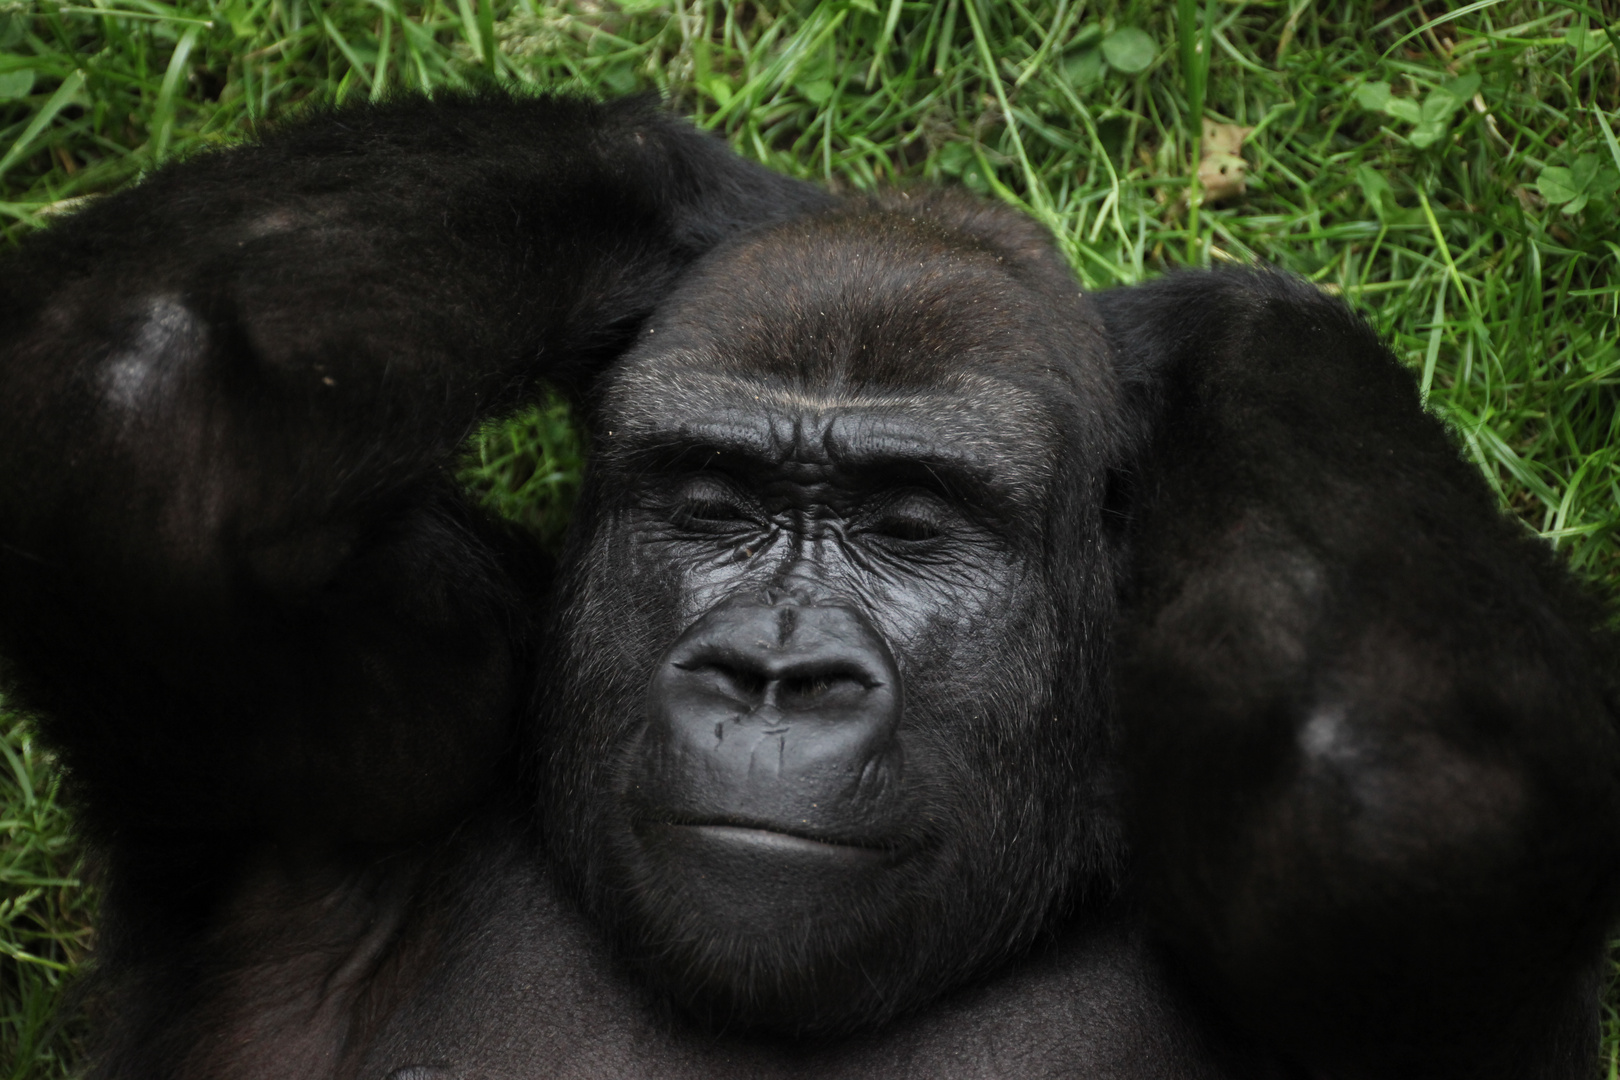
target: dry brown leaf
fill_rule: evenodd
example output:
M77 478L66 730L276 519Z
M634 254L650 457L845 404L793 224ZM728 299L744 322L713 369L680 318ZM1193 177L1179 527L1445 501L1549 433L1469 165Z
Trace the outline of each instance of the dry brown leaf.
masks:
M1240 153L1245 138L1253 131L1252 127L1219 123L1205 119L1203 123L1202 152L1198 170L1198 176L1206 202L1216 202L1242 195L1246 187L1247 164Z

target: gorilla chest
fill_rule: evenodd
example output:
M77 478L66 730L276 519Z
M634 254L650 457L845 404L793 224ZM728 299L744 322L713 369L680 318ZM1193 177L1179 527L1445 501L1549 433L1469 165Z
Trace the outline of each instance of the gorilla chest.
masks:
M354 1074L367 1080L523 1080L612 1077L663 1080L749 1078L1062 1077L1217 1078L1232 1075L1215 1063L1232 1057L1214 1044L1128 925L1118 922L1072 933L982 985L927 1006L919 1014L872 1034L812 1044L707 1033L674 1016L611 961L594 934L540 872L508 865L503 882L480 882L481 911L442 964L422 978L379 1029ZM1240 1075L1263 1073L1248 1060Z

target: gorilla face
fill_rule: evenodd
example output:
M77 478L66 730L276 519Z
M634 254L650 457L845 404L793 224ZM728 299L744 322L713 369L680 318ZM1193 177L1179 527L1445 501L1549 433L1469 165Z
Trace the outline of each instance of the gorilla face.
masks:
M657 315L605 386L594 424L596 455L563 589L561 640L541 733L547 837L584 905L658 987L702 1020L806 1034L880 1023L1021 948L1077 887L1106 883L1116 852L1103 723L1101 677L1116 558L1098 511L1107 467L1118 451L1111 374L1067 272L1026 225L949 204L846 211L772 232L711 256Z

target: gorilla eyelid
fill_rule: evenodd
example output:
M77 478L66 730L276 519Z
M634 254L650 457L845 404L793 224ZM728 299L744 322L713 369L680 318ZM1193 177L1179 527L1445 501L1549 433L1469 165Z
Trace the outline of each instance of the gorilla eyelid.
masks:
M712 474L695 474L679 484L667 498L666 514L677 527L708 531L736 532L742 526L754 526L758 519L751 500L741 493L733 482Z
M879 502L869 513L862 531L886 540L907 544L922 544L941 539L948 531L948 519L959 513L956 498L942 496L934 491L912 489L893 494Z
M876 531L886 538L906 542L919 543L937 539L942 535L942 531L931 523L911 518L888 518L881 522Z
M885 538L910 543L922 543L940 538L945 533L938 523L923 516L900 513L883 513L869 530Z

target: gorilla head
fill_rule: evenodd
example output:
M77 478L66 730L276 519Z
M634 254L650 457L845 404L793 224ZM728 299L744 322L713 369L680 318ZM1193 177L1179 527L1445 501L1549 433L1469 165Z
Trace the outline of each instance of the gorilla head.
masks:
M1105 486L1124 439L1109 358L1086 301L1038 228L1019 218L954 201L893 198L800 220L716 250L687 277L598 391L592 422L596 453L564 579L560 634L541 737L547 835L580 900L663 992L709 1023L813 1034L876 1024L1007 957L1080 890L1108 889L1119 854L1110 804L1104 675L1118 554L1105 518Z

